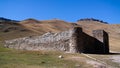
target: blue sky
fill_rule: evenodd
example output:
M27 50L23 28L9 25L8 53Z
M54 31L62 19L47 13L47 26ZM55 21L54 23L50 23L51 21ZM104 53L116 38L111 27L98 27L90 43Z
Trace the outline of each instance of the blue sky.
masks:
M70 22L75 22L79 19L84 18L94 18L102 20L112 24L120 24L120 0L0 0L0 17L3 17L11 19L19 20L23 20L29 18L34 18L40 20L47 20L51 19L56 18Z

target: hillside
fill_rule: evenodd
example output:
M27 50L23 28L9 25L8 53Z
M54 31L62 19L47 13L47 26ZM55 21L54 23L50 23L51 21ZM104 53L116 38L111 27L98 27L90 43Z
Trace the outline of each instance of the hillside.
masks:
M92 35L92 30L101 29L103 29L109 33L110 39L110 45L111 49L115 51L116 50L120 51L119 48L120 48L119 44L120 46L120 24L107 24L102 22L104 21L93 20L95 19L91 20L92 19L88 20L90 19L84 20L80 20L76 23L71 23L60 20L54 20L56 19L50 20L46 20L40 21L35 19L29 18L30 19L26 19L22 21L15 23L17 22L10 22L8 21L4 22L0 22L0 40L3 41L9 39L17 38L21 37L30 36L37 35L41 35L47 32L58 32L67 30L75 25L76 27L76 25L82 27L84 32L85 32L90 35Z
M21 21L17 21L4 18L0 18L0 41L4 41L4 40L16 38L28 36L33 34L31 34L32 30L31 32L28 28L27 30L26 27L22 26L19 22Z
M29 18L29 19L24 20L20 22L15 22L11 21L13 22L8 21L4 22L0 22L0 40L2 41L6 40L11 39L22 37L29 36L37 35L41 35L47 32L58 32L67 30L73 25L71 24L61 20L50 20L40 21L33 19Z
M68 29L72 26L70 23L60 20L48 20L40 21L33 19L27 19L19 23L28 29L35 32L39 34L42 34L48 32L57 32L64 31Z

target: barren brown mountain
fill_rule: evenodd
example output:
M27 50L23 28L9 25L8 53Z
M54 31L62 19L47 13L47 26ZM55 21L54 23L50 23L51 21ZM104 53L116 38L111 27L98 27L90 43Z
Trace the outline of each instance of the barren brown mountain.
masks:
M41 21L30 18L28 19L27 19L17 23L11 22L1 22L0 25L0 40L3 41L9 39L17 38L22 37L36 35L41 35L47 32L58 32L67 30L74 26L77 26L75 25L82 27L84 32L85 32L90 35L92 35L91 32L92 34L92 30L101 29L102 29L109 33L110 39L109 37L110 41L109 39L110 43L110 49L114 51L120 51L119 48L120 50L120 45L119 47L120 43L119 44L120 40L120 24L108 24L102 23L99 21L87 20L79 21L76 23L65 22L65 21L53 19L54 20L47 20Z

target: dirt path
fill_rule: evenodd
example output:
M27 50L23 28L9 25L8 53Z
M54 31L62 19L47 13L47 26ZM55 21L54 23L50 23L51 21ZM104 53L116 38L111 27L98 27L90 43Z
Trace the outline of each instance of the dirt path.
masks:
M102 61L90 56L86 54L82 53L82 55L84 55L86 57L91 59L92 60L87 60L86 63L93 65L94 68L115 68Z
M84 62L86 66L86 64L93 66L91 67L93 68L117 68L115 67L114 67L110 65L109 65L103 61L97 59L88 55L89 54L80 54L83 56L79 57L81 56L73 56L67 57L67 59L72 60L79 62ZM115 57L114 57L114 58L118 59ZM119 56L118 58L120 59ZM101 57L101 59L102 59L102 58Z

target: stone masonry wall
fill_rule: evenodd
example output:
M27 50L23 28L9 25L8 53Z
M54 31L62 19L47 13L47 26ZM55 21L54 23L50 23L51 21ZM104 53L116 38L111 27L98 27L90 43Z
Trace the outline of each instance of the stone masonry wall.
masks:
M29 37L22 38L11 40L5 41L5 47L18 49L29 50L55 50L68 51L69 49L69 43L70 35L69 31L63 31L65 32L57 33L51 33L49 32L41 36L35 36L31 37L33 36Z
M71 29L70 30L58 33L53 33L49 32L41 36L31 36L17 39L9 40L5 41L5 47L18 49L27 50L53 50L64 51L72 53L109 53L109 48L108 35L105 31L101 30L97 30L93 31L93 36L94 37L90 36L82 31L82 28L78 27L75 27Z
M105 53L109 53L109 38L108 33L103 30L94 30L93 33L93 37L94 37L102 43L101 46L104 47L100 49L103 49L104 54Z

